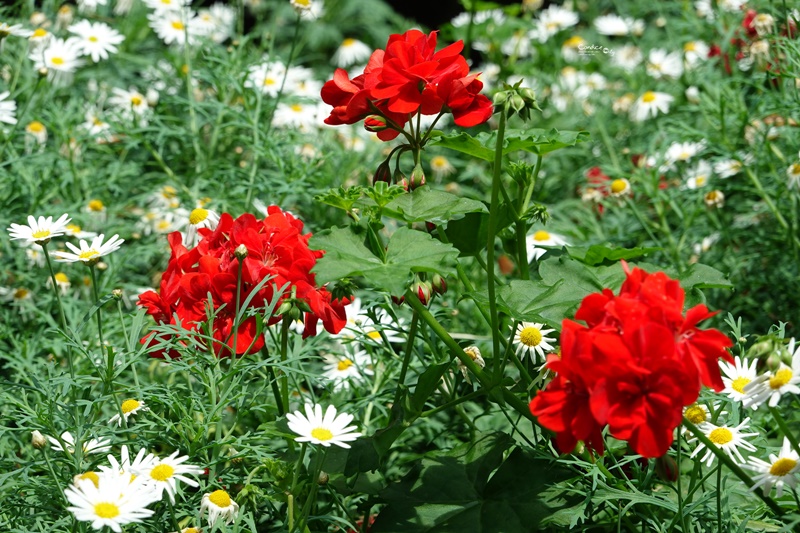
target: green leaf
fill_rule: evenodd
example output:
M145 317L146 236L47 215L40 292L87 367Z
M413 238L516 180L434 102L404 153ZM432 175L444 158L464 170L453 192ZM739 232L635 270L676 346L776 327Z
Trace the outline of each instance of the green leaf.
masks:
M555 129L548 130L540 129L532 129L521 131L508 130L504 136L503 149L504 156L519 151L525 151L541 155L588 140L590 134L585 131L566 131L560 132ZM474 137L464 131L455 135L435 137L431 143L456 151L464 153L489 162L494 161L496 138L496 132L483 132Z
M450 243L464 256L475 256L485 249L488 239L488 226L489 216L485 213L467 213L464 217L458 220L450 221L447 225L445 232ZM513 223L511 209L504 203L499 207L499 212L497 232L499 232Z
M732 289L733 285L722 272L705 264L695 263L688 268L684 273L676 277L680 282L682 287L686 290L712 288L717 288Z
M424 408L427 401L436 389L441 381L442 377L450 366L449 362L447 363L437 364L429 366L419 377L414 391L409 400L408 411L414 416L418 416Z
M449 193L435 190L425 186L417 189L411 193L399 196L386 205L384 209L384 214L405 222L431 222L435 224L441 224L456 218L461 218L467 213L479 212L488 213L486 206L480 201L459 197Z
M424 458L400 481L391 485L380 494L387 505L378 516L371 531L378 533L408 531L418 533L462 533L466 531L477 533L512 533L532 531L556 509L542 495L548 488L573 476L573 474L553 461L535 457L533 452L518 448L501 464L504 452L513 444L511 438L504 434L489 434L473 443L466 444L446 453L430 454Z
M349 228L334 228L318 233L311 238L309 244L312 249L325 250L325 255L319 260L313 270L319 283L326 283L347 277L364 276L373 286L397 295L403 293L410 283L411 274L417 272L433 272L445 276L453 273L454 269L452 265L459 252L450 245L439 242L426 233L403 227L397 230L390 238L385 261L377 257L365 246L361 237Z
M617 263L621 260L628 260L640 257L661 249L657 247L637 248L628 249L624 248L611 248L600 245L593 245L587 248L585 247L568 247L567 252L573 258L589 266L605 265L609 265Z

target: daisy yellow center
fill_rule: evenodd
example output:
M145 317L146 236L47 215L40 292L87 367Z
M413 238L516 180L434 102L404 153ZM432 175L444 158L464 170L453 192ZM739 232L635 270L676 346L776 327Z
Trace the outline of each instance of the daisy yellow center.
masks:
M31 234L34 239L42 239L46 238L51 234L50 230L45 229L41 229Z
M101 503L95 504L94 509L95 514L100 518L108 519L112 519L116 517L120 514L120 510L116 504L103 502Z
M698 186L702 186L706 184L707 180L707 177L703 175L696 177L696 183Z
M311 431L311 436L316 439L322 441L327 441L332 439L334 435L331 431L325 428L316 428Z
M72 233L77 233L81 231L81 227L77 225L73 224L70 224L66 226L67 230Z
M380 332L376 330L374 330L367 333L368 337L374 340L380 340L381 338Z
M351 367L354 364L352 360L348 359L344 359L339 361L337 365L337 369L340 371L344 371Z
M208 216L208 210L201 208L195 208L190 214L189 220L192 225L196 225L206 220Z
M97 212L103 211L104 207L104 205L102 201L98 200L94 199L96 200L91 200L88 204L88 208L90 211Z
M45 127L41 122L37 121L32 121L32 122L28 124L27 129L32 133L40 133L44 131Z
M533 239L536 241L546 241L550 239L550 235L547 231L543 230L539 230L533 235Z
M90 259L100 255L99 252L93 249L92 249L81 252L78 256L81 259Z
M710 191L710 192L706 194L706 200L710 202L713 202L718 200L719 196L719 191Z
M171 199L175 197L177 195L177 191L174 187L170 186L165 186L162 190L162 196L167 199Z
M169 479L173 476L174 472L174 468L167 464L160 464L153 468L150 474L151 478L157 481L165 481Z
M137 106L141 105L143 101L142 97L138 95L132 95L130 99L132 105Z
M698 405L695 404L687 409L684 415L691 423L695 424L699 424L705 421L706 417L706 414L704 409Z
M694 42L689 42L684 45L684 51L687 52L692 52L696 50L696 46Z
M303 111L303 107L299 104L293 104L292 106L291 104L291 109L296 112L301 112Z
M723 445L729 443L733 440L733 435L729 429L725 428L715 428L708 436L709 440L718 445Z
M98 42L98 38L94 36L89 36L88 39L91 42Z
M550 22L546 23L546 28L549 30L556 30L560 27L559 23L555 22Z
M581 37L577 36L574 36L564 42L564 46L567 47L574 48L585 42Z
M792 174L800 174L800 163L796 163L792 165L791 170Z
M182 533L200 533L200 530L196 528L192 527L193 528L187 528L183 530L182 529Z
M135 410L140 407L140 402L134 399L129 399L124 401L121 405L121 411L125 414L129 413Z
M656 93L652 91L648 91L643 94L642 99L643 102L648 103L653 102L656 98Z
M353 46L356 42L356 40L352 38L347 38L342 42L342 46L344 47L348 47Z
M231 500L229 495L226 491L222 490L217 490L209 495L209 501L219 507L224 508L231 506Z
M611 182L611 189L612 193L619 194L627 189L627 183L622 179L617 179Z
M532 326L528 326L521 330L519 336L520 342L526 346L531 347L538 346L541 342L543 337L541 331L537 328Z
M55 274L55 278L58 283L65 283L63 284L69 283L69 280L66 274L62 272L60 272Z
M777 371L774 375L770 377L769 381L769 385L771 389L779 389L789 383L792 377L792 373L791 369L784 368Z
M180 30L181 31L185 29L185 27L183 23L179 21L173 21L171 24L172 28L176 30Z
M169 221L165 220L160 220L157 225L159 230L167 230L171 225Z
M272 78L267 77L267 78L264 79L263 85L267 86L276 84L276 81Z
M769 471L770 474L776 476L784 476L790 473L794 469L797 464L797 461L789 458L780 458L774 463L772 465Z
M99 118L95 117L94 119L93 117L92 123L96 126L103 126L103 123Z
M435 156L435 157L431 159L431 166L435 168L442 168L447 167L449 162L448 161L445 157L441 156Z
M171 5L171 0L161 0L161 3L165 5Z
M86 479L91 480L95 487L99 488L99 477L97 473L93 471L89 471L79 476L79 479L83 479L82 480Z
M51 59L51 63L55 65L63 65L64 63L64 59L60 57L52 57Z
M740 377L732 381L731 388L739 393L744 394L744 390L745 386L751 382L751 379L746 377Z
M46 36L48 32L42 28L38 28L33 32L32 37L39 38Z
M21 288L17 289L14 293L14 298L18 300L21 300L25 298L29 295L29 291L27 289Z
M297 5L305 7L309 7L310 5L310 0L294 0L294 3Z

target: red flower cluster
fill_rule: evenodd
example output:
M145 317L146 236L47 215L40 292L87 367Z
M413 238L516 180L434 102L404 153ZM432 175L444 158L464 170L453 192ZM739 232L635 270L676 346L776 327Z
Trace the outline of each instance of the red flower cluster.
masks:
M382 120L370 119L367 125L371 131L378 131L378 137L385 141L395 139L410 117L419 112L428 116L445 111L452 111L456 125L470 127L487 121L493 113L493 105L486 96L479 94L483 86L476 74L470 75L466 60L460 55L464 42L459 41L436 52L437 32L426 35L418 30L409 30L405 34L391 34L385 50L380 49L373 52L364 72L351 80L344 69L337 69L332 80L326 83L321 91L322 101L335 107L325 122L330 125L353 124L373 115L381 116ZM386 128L386 120L391 121Z
M719 391L723 389L718 362L719 358L733 362L727 350L733 343L717 329L702 330L697 328L698 323L712 316L705 305L700 304L683 313L684 293L678 282L661 272L650 274L636 267L631 272L623 261L627 277L618 296L608 289L586 296L574 317L585 322L586 326L570 320L563 321L561 337L561 357L549 356L548 367L557 373L555 379L531 401L530 408L541 424L556 433L556 444L561 451L570 452L579 440L602 454L604 449L601 431L607 424L612 437L627 441L636 453L648 458L664 456L672 443L674 430L681 423L683 407L696 401L702 384Z
M237 285L240 257L246 255L242 260L242 277L240 293L240 306L252 296L248 306L254 309L263 308L274 300L274 287L287 287L280 296L280 302L294 292L297 299L305 302L311 311L306 313L304 336L315 335L317 322L321 319L326 330L337 334L346 324L345 301L333 300L327 289L317 287L311 270L324 252L310 250L307 243L311 234L302 235L303 224L297 218L275 206L270 206L266 217L262 221L248 213L234 220L228 213L222 214L216 230L198 229L202 239L191 251L183 246L181 234L175 231L168 238L173 253L161 280L159 293L149 291L142 294L138 302L160 324L179 324L186 329L199 332L202 324L208 320L207 311L210 306L213 311L213 325L211 334L215 340L213 350L219 356L231 356L235 347L236 355L256 352L264 346L263 336L257 334L257 315L243 318L234 334ZM142 343L155 344L162 340L152 333L142 339ZM281 316L272 316L268 323L273 324L281 320ZM253 294L259 284L266 278L270 279ZM163 357L163 351L155 353L156 357Z

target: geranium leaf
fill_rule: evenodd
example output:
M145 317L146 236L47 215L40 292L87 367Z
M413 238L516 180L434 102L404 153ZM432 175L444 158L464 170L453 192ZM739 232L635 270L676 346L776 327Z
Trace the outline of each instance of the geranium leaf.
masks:
M313 236L309 243L312 249L325 250L325 254L313 269L318 283L326 283L347 277L364 276L373 286L397 295L402 294L410 283L412 272L433 272L445 276L454 272L452 264L458 254L457 250L450 245L434 240L429 234L403 227L397 230L390 238L385 260L378 258L364 245L363 238L355 233L351 228L335 228L321 232Z
M566 147L573 146L589 139L589 133L585 131L565 131L536 129L520 131L508 130L504 138L503 147L503 155L519 151L525 151L541 155ZM455 135L434 137L432 143L449 149L467 154L489 162L493 161L496 141L496 132L484 132L473 137L464 131Z
M600 245L593 245L587 248L585 247L568 247L567 251L571 257L589 266L606 265L615 264L621 260L628 260L644 256L652 252L661 250L657 247L635 248L630 249L624 248L612 248Z
M431 222L435 224L441 224L454 219L463 218L464 214L476 212L488 213L486 206L480 201L459 197L449 193L432 189L427 186L416 189L412 193L399 196L387 204L384 208L384 214L405 222Z

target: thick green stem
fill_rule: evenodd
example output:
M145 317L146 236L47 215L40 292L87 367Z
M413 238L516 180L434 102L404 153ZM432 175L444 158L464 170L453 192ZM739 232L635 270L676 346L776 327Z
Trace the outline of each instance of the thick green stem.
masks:
M785 437L788 439L796 453L800 454L800 444L794 434L789 428L785 420L780 413L776 408L770 406L769 410Z
M718 460L723 463L741 480L751 489L754 484L753 479L720 448L715 444L699 429L690 421L684 417L683 422L684 426L717 457ZM784 513L783 509L769 496L765 496L761 490L756 490L755 493L778 517Z
M288 358L288 339L290 318L284 317L281 323L281 341L280 354L282 367L280 380L281 400L283 407L283 412L288 412L289 408L288 374L286 369Z
M397 383L398 384L394 400L394 404L396 404L400 401L402 392L402 387L404 383L409 366L411 357L413 353L413 346L416 334L419 318L418 312L414 312L409 332L400 373Z
M299 474L303 464L307 448L307 443L303 442L296 462L294 468L291 487L289 491L288 512L288 528L290 532L294 529L294 494L299 478Z
M499 366L501 361L499 350L500 341L499 322L495 290L495 240L499 215L499 200L501 181L504 136L506 120L506 113L504 109L500 114L495 151L489 221L488 226L487 249L487 264L489 309L492 333L492 354L494 362L494 376L500 376Z

